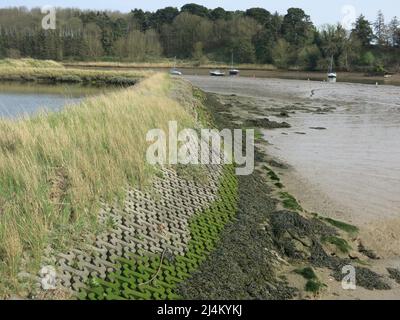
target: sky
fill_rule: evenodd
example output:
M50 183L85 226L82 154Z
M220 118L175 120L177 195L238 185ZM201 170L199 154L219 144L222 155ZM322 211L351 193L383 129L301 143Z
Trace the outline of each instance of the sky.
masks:
M375 20L378 10L382 10L388 22L395 15L400 16L400 0L291 0L248 0L244 1L230 0L216 1L208 0L204 1L200 0L188 0L184 1L174 0L148 0L144 1L122 0L27 0L23 1L19 0L0 0L0 7L21 6L25 6L29 8L49 5L59 7L70 7L86 9L95 9L99 10L103 9L116 10L123 12L128 12L132 9L137 8L152 11L168 6L180 7L185 4L192 2L203 5L209 8L222 7L228 10L241 10L253 7L262 7L272 12L278 11L283 14L291 7L298 7L304 9L310 16L315 25L320 26L326 23L334 23L341 22L348 25L354 18L362 13L370 20Z

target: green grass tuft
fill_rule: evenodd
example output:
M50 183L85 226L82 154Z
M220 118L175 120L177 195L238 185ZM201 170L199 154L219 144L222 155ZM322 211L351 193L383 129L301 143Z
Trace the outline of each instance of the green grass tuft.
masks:
M266 166L263 167L267 170L267 173L271 180L278 182L280 182L280 179L278 175L272 170Z
M335 227L344 231L351 234L358 233L359 231L359 229L355 226L348 224L344 222L332 219L331 218L321 217L320 219L330 224Z
M294 272L298 274L303 276L305 279L309 280L313 280L317 279L317 277L314 271L311 267L307 267L300 269L296 269Z
M283 189L284 187L284 185L282 183L278 182L279 183L275 183L275 186L279 188L279 189Z
M271 180L276 181L280 181L280 179L271 169L268 174L271 179Z
M280 194L282 201L283 206L287 209L299 211L303 211L303 209L297 201L295 197L294 197L290 194L286 192L281 192Z
M307 280L307 282L305 286L305 291L315 293L313 294L318 294L325 285L318 278L316 274L312 268L310 267L303 267L305 268L293 270L295 271L294 272L302 276L303 276L303 278Z
M305 286L305 290L314 294L317 294L326 286L318 280L308 280Z
M262 141L264 137L264 135L263 134L259 128L254 129L255 131L255 140L258 141Z
M334 236L326 236L322 238L322 240L323 242L332 244L336 246L339 250L340 252L345 253L349 253L349 252L352 248L348 243L347 241L341 238Z

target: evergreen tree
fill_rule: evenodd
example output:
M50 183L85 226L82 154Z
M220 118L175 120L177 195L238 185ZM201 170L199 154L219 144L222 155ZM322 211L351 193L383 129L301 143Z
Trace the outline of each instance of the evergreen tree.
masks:
M193 15L199 16L204 18L208 18L210 13L209 9L203 6L194 3L190 3L185 5L181 8L181 12L184 12L189 13Z
M313 25L311 21L309 16L305 14L304 10L297 8L290 8L287 13L284 17L282 24L282 32L284 37L287 42L295 46L300 46L304 45L310 35L310 31L312 31Z
M264 26L268 24L271 18L271 13L265 9L261 8L253 8L246 10L245 15L248 17L252 18L262 25Z
M357 37L361 43L363 47L369 47L374 37L373 31L371 27L371 23L362 15L360 15L356 21L355 25L352 31L352 35Z
M41 24L43 16L39 9L14 8L0 9L0 57L27 57L58 60L67 59L106 59L144 60L162 56L202 60L209 59L230 62L232 51L235 57L235 62L252 63L270 63L282 67L301 67L307 69L325 69L328 61L333 55L336 66L349 70L362 65L369 66L373 63L384 63L386 67L394 67L400 63L400 31L399 22L396 17L386 26L382 11L373 25L362 15L358 18L350 35L341 26L327 26L317 30L306 13L302 9L292 8L283 16L278 13L272 14L264 8L253 8L243 11L228 11L222 8L209 9L200 5L189 3L180 9L168 6L152 12L135 9L128 13L72 9L57 9L57 30L43 30Z

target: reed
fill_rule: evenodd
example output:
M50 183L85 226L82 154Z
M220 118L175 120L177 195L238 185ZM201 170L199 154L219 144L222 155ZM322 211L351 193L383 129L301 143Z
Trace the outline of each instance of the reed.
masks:
M0 62L0 67L4 67L25 68L64 68L64 66L60 63L50 60L38 60L29 58L19 59L12 59L6 58L8 59L1 59Z

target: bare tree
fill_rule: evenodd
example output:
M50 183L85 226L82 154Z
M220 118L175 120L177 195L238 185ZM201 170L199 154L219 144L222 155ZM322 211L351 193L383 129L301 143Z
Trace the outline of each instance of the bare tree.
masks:
M375 37L376 37L379 46L384 46L388 45L388 29L385 23L385 18L381 10L378 13L378 14L377 18L374 24Z
M389 35L389 41L392 47L399 47L400 45L400 22L396 16L391 20L388 27Z

